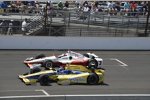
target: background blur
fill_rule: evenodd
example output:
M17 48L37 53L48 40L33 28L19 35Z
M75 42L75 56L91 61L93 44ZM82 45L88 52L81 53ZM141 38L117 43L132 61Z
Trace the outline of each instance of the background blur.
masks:
M0 35L12 35L16 36L20 35L43 36L73 36L82 37L80 36L89 37L145 37L150 36L150 27L149 12L150 3L147 1L129 1L125 2L119 1L54 1L41 1L43 2L37 1L21 1L17 0L19 1L0 1Z

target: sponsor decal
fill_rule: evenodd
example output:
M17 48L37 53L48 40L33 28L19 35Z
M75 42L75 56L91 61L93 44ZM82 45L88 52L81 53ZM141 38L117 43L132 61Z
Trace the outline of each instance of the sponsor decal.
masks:
M77 78L69 78L70 82L78 83L79 82L85 82L85 78L79 77Z

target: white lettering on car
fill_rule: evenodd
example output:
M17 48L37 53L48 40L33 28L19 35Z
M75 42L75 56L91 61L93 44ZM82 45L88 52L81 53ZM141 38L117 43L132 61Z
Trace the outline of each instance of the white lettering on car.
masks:
M79 77L77 78L69 78L70 81L76 83L81 82L85 82L85 78Z

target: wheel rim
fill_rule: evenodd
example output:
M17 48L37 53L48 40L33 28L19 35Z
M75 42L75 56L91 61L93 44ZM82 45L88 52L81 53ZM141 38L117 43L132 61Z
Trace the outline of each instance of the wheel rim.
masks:
M51 68L52 67L52 63L51 62L47 62L46 65L47 68Z
M91 61L90 64L91 65L96 65L95 61Z

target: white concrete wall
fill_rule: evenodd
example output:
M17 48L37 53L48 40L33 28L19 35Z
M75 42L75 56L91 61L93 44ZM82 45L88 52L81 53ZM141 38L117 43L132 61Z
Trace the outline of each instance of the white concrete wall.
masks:
M87 50L91 49L100 50L150 50L150 38L148 37L52 37L46 36L48 37L26 36L0 36L0 49L82 49Z

